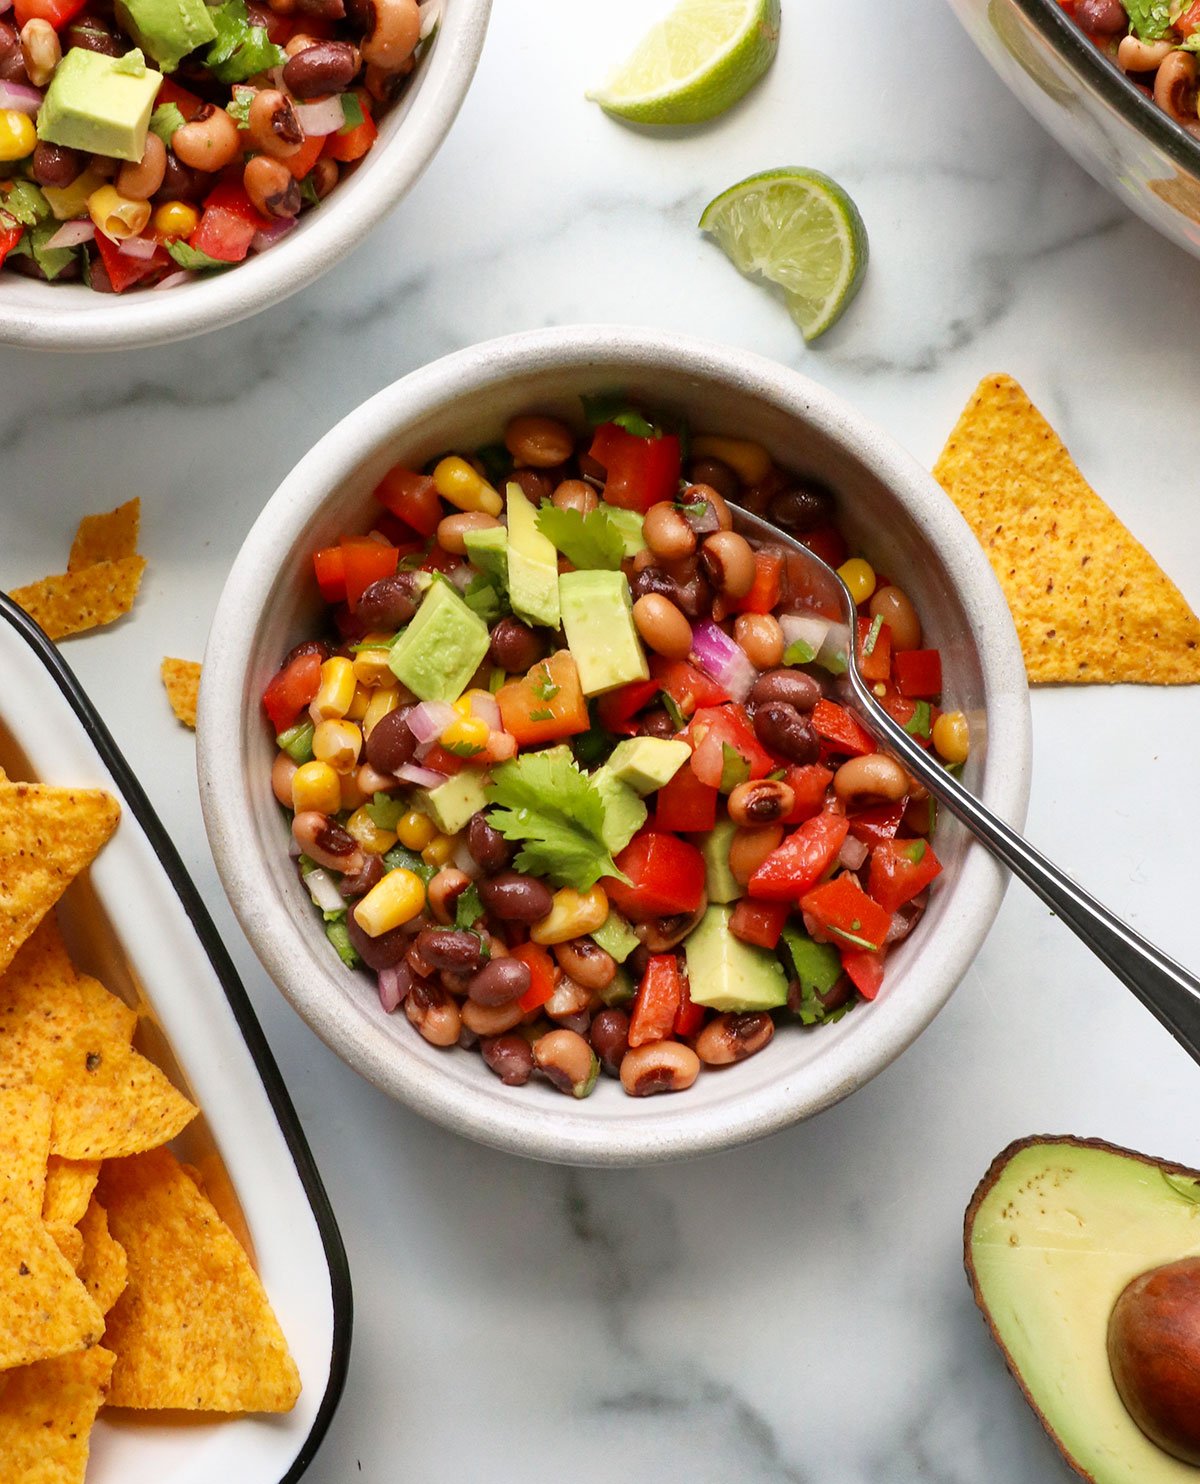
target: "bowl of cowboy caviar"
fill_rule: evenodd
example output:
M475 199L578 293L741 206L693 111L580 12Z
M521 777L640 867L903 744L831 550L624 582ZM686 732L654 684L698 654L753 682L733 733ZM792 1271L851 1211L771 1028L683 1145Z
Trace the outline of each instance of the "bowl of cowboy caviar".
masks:
M439 1122L514 1152L580 1163L631 1163L704 1152L763 1135L831 1105L882 1068L930 1022L981 943L1003 893L1002 875L870 739L847 706L840 678L852 642L887 709L1001 813L1020 820L1027 791L1027 695L1012 625L982 553L931 478L836 399L796 374L746 353L646 331L585 327L514 336L449 357L406 378L355 411L301 462L252 529L218 607L202 686L198 756L206 822L225 889L262 962L302 1015L353 1067ZM814 610L784 543L749 543L734 528L737 507L755 511L838 567L860 605L853 636Z
M0 340L56 348L120 347L182 338L245 317L305 285L347 252L405 193L434 155L463 100L482 45L491 0L29 0L15 0L0 18Z

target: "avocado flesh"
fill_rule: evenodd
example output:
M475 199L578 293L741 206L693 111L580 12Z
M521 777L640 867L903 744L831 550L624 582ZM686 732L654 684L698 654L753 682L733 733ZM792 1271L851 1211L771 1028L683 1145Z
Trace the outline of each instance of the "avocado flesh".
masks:
M1162 1451L1143 1434L1124 1407L1111 1376L1106 1347L1108 1320L1116 1299L1131 1279L1160 1265L1200 1254L1200 1204L1171 1186L1168 1175L1186 1189L1200 1174L1097 1141L1046 1138L1022 1141L999 1155L977 1190L966 1215L965 1263L979 1304L1015 1378L1069 1464L1093 1484L1198 1484L1199 1472Z

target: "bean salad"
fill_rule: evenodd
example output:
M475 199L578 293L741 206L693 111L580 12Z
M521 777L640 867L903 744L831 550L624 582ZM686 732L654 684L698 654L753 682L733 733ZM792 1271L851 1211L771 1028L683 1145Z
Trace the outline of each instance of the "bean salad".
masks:
M1125 4L1120 0L1057 0L1060 5L1125 74L1163 109L1170 117L1200 137L1200 118L1198 112L1196 47L1200 46L1200 0L1165 0L1161 3Z
M847 547L827 488L779 466L763 446L736 436L695 434L671 418L604 398L585 401L585 431L537 411L511 418L497 444L390 470L376 488L373 527L313 552L314 577L328 606L329 630L287 653L262 696L276 744L270 786L289 818L292 855L332 946L349 970L374 975L383 1013L400 1013L431 1046L469 1048L507 1086L538 1076L575 1098L590 1095L602 1070L634 1097L687 1089L700 1074L756 1055L784 1025L794 1034L832 1022L881 990L890 949L912 931L942 868L933 846L934 802L856 721L840 689L850 642L887 711L950 768L966 762L970 738L963 714L941 708L941 662L907 593ZM779 547L750 545L733 527L729 501L766 516L838 568L859 606L855 633L817 610Z

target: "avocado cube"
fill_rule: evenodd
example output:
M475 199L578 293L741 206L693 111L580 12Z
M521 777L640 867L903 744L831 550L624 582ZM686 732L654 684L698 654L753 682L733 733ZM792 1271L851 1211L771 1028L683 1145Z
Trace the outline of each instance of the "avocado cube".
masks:
M626 558L634 556L646 548L643 532L643 516L636 511L605 505L604 510L610 521L616 528L622 539Z
M625 918L612 907L604 923L591 934L595 942L619 963L623 963L638 945L640 941Z
M507 564L509 597L514 613L527 622L557 629L560 621L557 548L538 530L535 509L517 483L507 485Z
M744 888L734 877L729 865L730 847L738 828L728 817L717 821L714 827L705 837L701 844L701 850L705 865L706 877L706 894L710 902L721 904L736 900L744 895Z
M491 579L501 592L508 591L508 560L507 555L508 539L506 529L497 526L476 530L468 530L465 534L465 543L468 557L481 572Z
M443 834L452 835L464 828L474 814L486 807L485 783L482 773L476 769L468 767L424 795L421 805Z
M202 0L116 0L115 9L117 19L139 47L159 64L164 72L174 71L182 59L197 47L215 39L217 32L207 4Z
M691 747L682 740L648 737L638 737L621 740L608 759L606 766L613 775L643 796L665 786L691 755Z
M645 822L648 814L647 807L636 793L612 774L605 765L590 775L590 782L598 791L604 803L605 815L601 838L606 848L614 855L625 847Z
M488 652L490 637L487 627L446 581L435 581L428 589L419 609L407 628L389 651L388 664L397 678L422 700L454 701L460 696Z
M38 116L37 135L42 141L123 160L138 161L143 156L149 120L163 75L145 66L136 51L118 59L80 47L72 47L60 61L47 90Z
M565 573L559 578L562 624L579 673L582 690L589 697L650 676L647 663L632 615L632 603L627 578L619 571L589 570Z
M721 1012L746 1012L765 1011L787 1003L787 980L781 964L774 954L760 947L743 942L729 931L729 921L732 909L725 905L711 905L684 944L691 1000Z

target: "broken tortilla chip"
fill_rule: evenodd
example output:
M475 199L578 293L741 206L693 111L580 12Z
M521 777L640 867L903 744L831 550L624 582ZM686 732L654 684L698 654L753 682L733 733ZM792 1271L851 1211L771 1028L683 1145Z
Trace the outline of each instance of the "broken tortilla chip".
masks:
M144 557L134 555L114 561L97 562L74 572L48 577L10 592L9 596L39 625L50 639L55 640L106 625L125 615L132 609L146 564Z
M165 657L161 665L161 677L172 708L178 720L192 729L196 727L196 713L201 667L198 662Z
M93 1199L79 1227L83 1242L82 1260L77 1270L80 1279L102 1312L106 1315L124 1290L127 1280L127 1261L124 1249L110 1234L106 1210Z
M1012 377L997 374L982 381L963 413L932 471L971 526L988 556L1013 614L1031 683L1200 683L1200 621L1170 579L1086 482L1059 438Z
M104 1399L114 1363L114 1355L97 1345L90 1349L24 1366L0 1377L0 1478L15 1484L83 1484L89 1454L90 1434L99 1408Z
M117 800L99 789L75 789L7 781L0 782L0 973L10 964L16 952L75 877L91 862L117 826L120 810Z
M82 1233L75 1226L59 1221L45 1222L45 1227L55 1244L77 1274L84 1255L84 1239Z
M48 1163L42 1210L43 1220L47 1222L61 1221L73 1226L77 1225L86 1213L99 1173L99 1160L67 1160L51 1153Z
M104 562L114 562L136 555L140 521L140 499L136 497L108 513L84 516L78 526L68 559L67 572L73 574L87 567Z
M118 1355L108 1400L114 1406L238 1412L276 1412L290 1410L300 1392L299 1374L262 1286L239 1242L168 1149L104 1163L98 1189L113 1237L126 1249L129 1283L108 1316L104 1344Z

